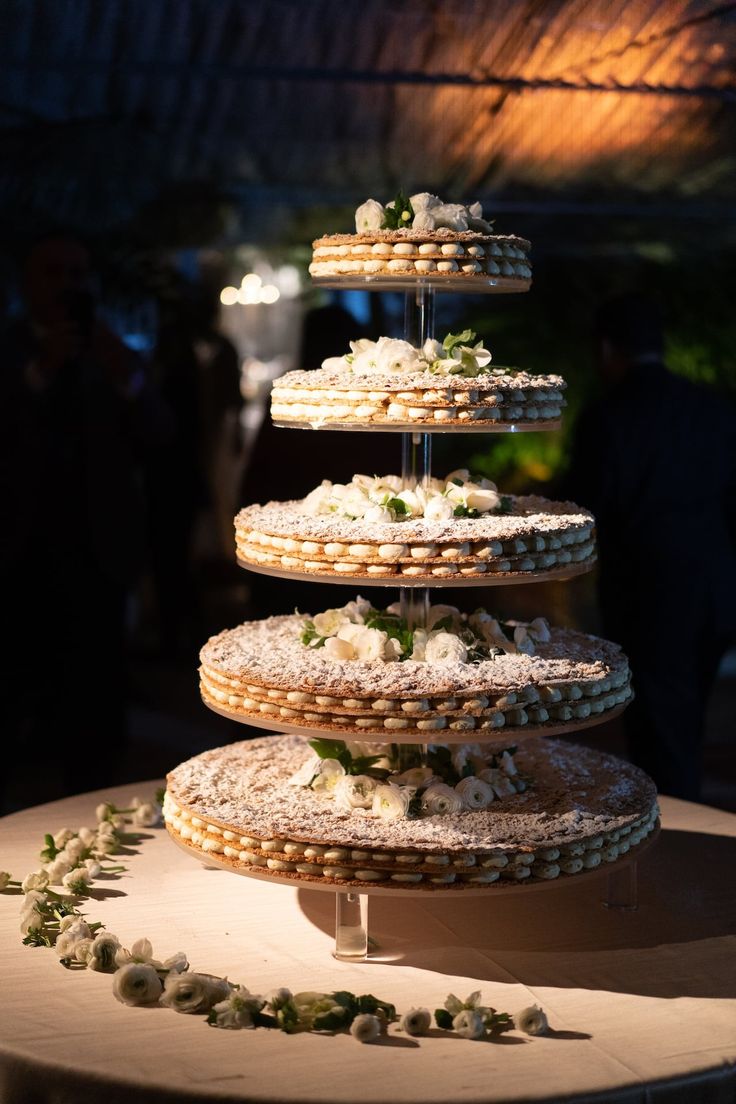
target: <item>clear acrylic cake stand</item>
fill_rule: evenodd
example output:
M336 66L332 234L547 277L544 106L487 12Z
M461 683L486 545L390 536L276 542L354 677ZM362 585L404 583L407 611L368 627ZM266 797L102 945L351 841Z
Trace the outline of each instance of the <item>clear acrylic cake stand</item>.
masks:
M559 879L523 884L494 884L490 887L417 889L361 886L359 890L349 890L319 883L295 883L336 894L335 947L334 958L347 961L368 961L376 955L368 927L368 904L371 896L416 897L485 896L527 893L558 888ZM434 334L435 290L454 292L519 292L528 290L529 282L494 278L446 282L441 279L384 280L370 277L312 279L317 287L405 291L404 339L419 348ZM407 432L405 427L390 425L357 426L353 425L291 426L287 421L274 424L289 428L384 432L402 432L402 480L420 483L431 479L433 433L440 432L510 433L551 430L560 424L502 423L481 427L435 427ZM429 614L431 590L439 586L496 585L535 581L510 573L506 576L439 579L417 584L395 577L371 580L371 584L399 588L402 614L412 626L425 624ZM656 830L629 856L615 861L610 870L606 865L572 876L576 880L607 876L604 906L611 909L634 910L638 902L637 867L639 856L655 842ZM273 576L324 581L324 574L286 574L285 570L239 561L243 567ZM553 726L557 733L588 727L619 714L625 705L584 721ZM294 887L295 880L273 874L258 874L257 867L236 872ZM557 577L569 578L588 570L591 565L568 565ZM255 720L233 714L208 702L209 708L233 719L260 726ZM208 854L206 862L234 870L227 862ZM401 747L413 747L423 760L427 744L405 744ZM487 737L496 740L504 736L501 729ZM270 721L267 726L285 731L286 727ZM551 726L537 726L549 735ZM554 577L556 573L546 572L541 578ZM369 581L361 577L357 581L364 586ZM354 580L330 579L338 583Z

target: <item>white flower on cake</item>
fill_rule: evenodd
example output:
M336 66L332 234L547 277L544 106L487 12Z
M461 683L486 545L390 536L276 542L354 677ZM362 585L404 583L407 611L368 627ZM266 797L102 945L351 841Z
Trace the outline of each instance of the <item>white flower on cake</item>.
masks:
M318 755L314 754L288 779L288 784L299 787L309 786L313 780L320 772L320 765L322 761Z
M453 230L457 232L462 232L468 230L468 210L464 205L458 204L453 204L441 203L432 208L431 213L437 227L442 227Z
M382 659L388 659L385 647L388 641L388 633L372 628L364 628L353 644L358 659L365 662L375 662Z
M408 811L411 795L407 788L402 787L392 784L377 785L373 795L372 808L374 815L387 820L394 820L403 818Z
M382 336L375 342L369 339L350 342L350 352L340 357L330 357L321 362L324 370L341 374L347 372L356 375L400 376L409 374L460 375L473 378L486 371L490 371L491 353L483 345L482 341L475 341L477 335L469 329L458 334L448 333L442 342L432 339L426 340L420 350L404 340Z
M464 778L456 785L455 790L462 800L463 806L467 809L480 809L485 808L494 800L494 792L488 784L476 777L469 776Z
M381 229L384 224L385 214L383 205L374 199L369 199L358 207L355 213L355 220L356 232L360 234Z
M437 815L444 816L459 813L463 807L462 797L450 786L441 782L432 782L424 792L422 798L422 807L429 816Z
M437 495L429 500L424 510L424 518L428 521L443 521L448 520L454 516L454 507L452 502L449 498L442 495Z
M320 636L327 637L335 636L346 618L342 609L333 608L316 615L313 620L315 629Z
M466 663L468 650L465 644L456 636L447 632L440 631L429 634L425 649L425 662L441 665L445 664Z
M409 787L409 788L418 789L429 784L434 776L432 768L423 766L419 766L404 771L393 779L397 784Z
M336 803L341 807L350 810L358 808L365 809L372 809L377 784L376 780L368 776L360 775L339 777L333 791Z
M415 194L409 197L409 201L415 213L416 214L442 206L442 201L439 197L427 192Z
M432 232L437 228L437 223L432 210L423 210L416 214L413 221L412 229L419 231Z
M340 638L333 637L326 640L324 646L324 653L326 657L333 660L342 661L354 659L356 656L355 648L350 642Z
M346 772L344 767L338 760L330 758L322 758L319 767L319 772L311 784L313 790L330 794L335 791L339 782L344 776Z

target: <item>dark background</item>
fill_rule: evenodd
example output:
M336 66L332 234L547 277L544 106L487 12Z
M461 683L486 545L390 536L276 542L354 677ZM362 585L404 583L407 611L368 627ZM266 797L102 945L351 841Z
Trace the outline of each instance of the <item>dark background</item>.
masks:
M331 300L312 291L305 271L313 236L351 228L353 209L370 195L385 202L398 191L430 190L448 200L480 200L499 231L527 236L533 242L534 286L530 296L442 298L437 328L473 325L501 362L562 374L568 381L569 410L562 433L464 439L463 447L505 490L551 490L564 479L576 414L596 389L592 326L597 305L616 291L644 290L661 305L667 331L667 362L674 371L732 396L736 388L736 218L736 5L693 0L440 0L312 0L55 0L6 0L0 10L0 303L10 325L24 310L18 262L41 234L61 232L81 238L92 253L97 317L137 355L172 418L193 462L166 470L171 524L141 460L142 517L148 534L146 555L126 585L124 652L110 652L112 702L86 692L85 679L99 680L106 640L93 634L77 668L74 700L47 709L41 722L3 689L12 716L3 808L30 805L78 788L69 755L95 761L99 785L158 775L188 755L247 732L207 713L197 694L196 651L207 635L240 621L251 609L253 580L234 566L226 519L242 499L240 487L270 377L298 363L303 313ZM196 307L251 271L281 289L278 303L223 306L216 327L230 336L240 378L242 435L226 418L204 432L186 362L197 372ZM736 767L733 748L736 656L725 658L707 719L705 800L736 809ZM597 630L594 579L493 593L494 608ZM33 603L36 683L42 688L51 667L62 669L69 626L58 622L51 600L48 617ZM401 306L396 297L341 297L362 332L401 332ZM174 536L183 550L177 562L178 615L165 614L160 563ZM284 498L310 435L284 433L277 463ZM3 576L6 597L33 584L10 558ZM46 532L36 578L40 581L65 535ZM590 733L597 746L621 747L615 723ZM398 440L379 438L385 472L398 465ZM308 609L310 589L296 584L287 600ZM77 601L88 614L96 599L81 581ZM439 446L436 467L458 460ZM180 397L194 394L190 425ZM109 513L103 487L94 508Z

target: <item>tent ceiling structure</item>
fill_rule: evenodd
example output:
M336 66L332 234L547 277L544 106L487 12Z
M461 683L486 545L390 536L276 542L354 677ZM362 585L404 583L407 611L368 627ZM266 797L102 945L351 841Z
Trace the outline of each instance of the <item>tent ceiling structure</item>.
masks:
M301 211L304 232L315 229L306 211L318 204L324 229L324 207L353 207L369 195L386 200L399 188L432 190L446 198L478 197L491 212L570 216L579 223L604 215L678 217L726 226L736 210L736 4L703 0L299 0L5 0L0 11L0 198L5 225L23 229L50 219L94 233L132 224L146 209L181 208L194 236L209 233L208 215L226 203L240 232L255 238L274 236L287 212ZM164 239L172 230L164 216L150 223Z

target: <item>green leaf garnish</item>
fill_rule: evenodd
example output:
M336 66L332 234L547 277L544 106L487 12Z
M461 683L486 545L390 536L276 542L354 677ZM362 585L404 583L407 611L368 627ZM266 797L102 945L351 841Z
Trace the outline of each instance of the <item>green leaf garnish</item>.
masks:
M393 230L410 228L415 213L408 197L407 197L400 188L394 201L394 207L387 206L384 211L384 219L383 228Z
M387 508L391 510L399 516L406 516L410 511L408 506L403 499L396 497L388 498L385 504Z

